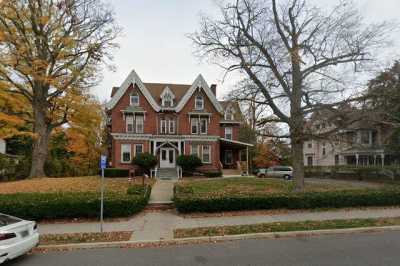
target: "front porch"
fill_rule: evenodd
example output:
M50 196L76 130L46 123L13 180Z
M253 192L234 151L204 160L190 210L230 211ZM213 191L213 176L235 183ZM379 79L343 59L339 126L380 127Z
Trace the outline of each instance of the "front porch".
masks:
M220 138L220 166L224 177L225 176L232 176L245 175L249 175L249 147L254 146L251 144L242 142L223 138Z
M367 166L382 166L389 165L391 160L391 156L387 155L383 149L351 149L346 151L345 151L340 154L339 161L342 161L344 165Z

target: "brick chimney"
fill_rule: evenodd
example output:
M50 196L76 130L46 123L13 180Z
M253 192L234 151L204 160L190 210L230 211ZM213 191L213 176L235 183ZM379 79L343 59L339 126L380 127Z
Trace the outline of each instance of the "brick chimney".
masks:
M215 84L211 84L210 88L214 95L216 96L216 89L217 85Z

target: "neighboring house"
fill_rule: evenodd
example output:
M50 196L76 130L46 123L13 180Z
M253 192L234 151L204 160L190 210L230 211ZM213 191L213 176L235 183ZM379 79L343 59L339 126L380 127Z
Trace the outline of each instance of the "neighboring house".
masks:
M327 111L316 114L308 123L308 127L313 134L323 134L322 138L312 138L304 143L304 164L307 166L322 166L345 165L377 165L382 166L397 163L397 158L391 155L385 148L385 143L392 132L392 128L382 123L378 119L360 114L363 111L355 109L350 109L343 112L341 116L334 116Z
M203 77L199 75L192 84L177 84L143 83L133 70L120 87L114 87L111 94L112 98L106 105L110 135L109 152L112 167L134 169L130 161L139 153L147 152L157 156L159 162L156 168L176 168L176 158L181 154L195 154L204 162L200 170L212 172L219 171L225 168L237 168L241 158L251 144L238 141L239 131L241 123L241 112L238 104L234 102L218 101L216 97L216 85L209 87Z
M0 138L0 154L5 154L6 152L6 142L5 140Z

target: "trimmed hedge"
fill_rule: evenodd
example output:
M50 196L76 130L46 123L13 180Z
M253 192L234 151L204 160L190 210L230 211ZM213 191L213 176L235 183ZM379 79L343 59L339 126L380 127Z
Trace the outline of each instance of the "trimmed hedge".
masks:
M65 192L61 193L26 193L6 194L0 195L0 213L4 213L30 220L57 219L60 218L92 218L99 217L100 211L100 194L93 192ZM151 187L147 185L147 189L140 195L135 195L112 193L105 193L104 210L104 217L126 217L141 211L147 205L150 195Z
M220 177L222 176L222 172L220 171L216 171L218 172L206 172L202 173L205 174L203 175L209 178Z
M174 203L179 212L185 213L196 212L217 212L228 211L251 210L278 209L306 209L329 208L363 207L368 206L389 206L400 205L400 189L371 190L373 189L360 190L316 192L290 193L279 193L264 195L232 196L198 197L193 195L189 189L176 186L174 190Z
M107 177L129 177L129 171L128 169L114 168L108 168L104 169L104 176ZM101 171L100 169L100 173L101 175Z
M363 180L396 180L400 179L400 166L386 166L382 167L378 166L364 166L344 165L342 166L319 166L305 167L305 177L324 178L329 178Z

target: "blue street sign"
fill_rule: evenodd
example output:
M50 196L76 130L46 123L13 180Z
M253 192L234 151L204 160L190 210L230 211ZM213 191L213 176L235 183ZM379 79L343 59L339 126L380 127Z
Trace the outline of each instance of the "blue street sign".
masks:
M107 160L107 156L103 155L101 155L100 167L101 169L105 169L106 168Z

